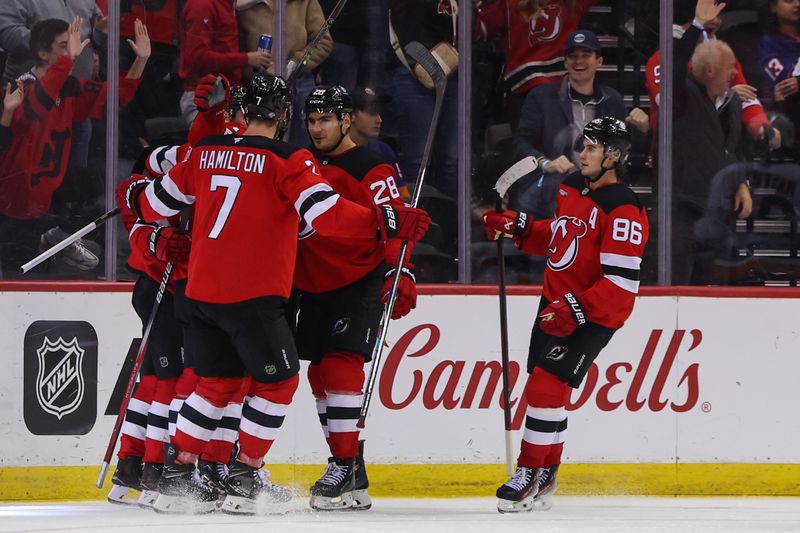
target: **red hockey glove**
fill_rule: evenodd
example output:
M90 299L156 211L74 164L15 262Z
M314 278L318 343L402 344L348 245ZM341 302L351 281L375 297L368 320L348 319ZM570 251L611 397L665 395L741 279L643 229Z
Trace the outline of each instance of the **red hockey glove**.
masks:
M216 114L225 110L228 106L230 91L230 85L226 77L222 75L217 76L212 74L207 74L200 79L195 89L194 102L197 107L198 111L203 112L211 111Z
M416 242L422 238L428 229L431 220L429 215L424 210L406 206L393 206L389 204L382 204L377 206L381 240L398 239L403 241Z
M539 316L541 320L539 324L542 331L549 335L560 337L565 337L571 335L577 327L587 322L587 315L575 296L571 293L566 293L561 300L556 300L546 307Z
M528 226L528 217L526 213L509 210L505 210L500 213L493 211L488 211L482 216L485 232L489 240L498 240L501 235L510 238L515 236L519 237L523 236Z
M415 277L413 273L410 269L403 267L401 270L401 276L398 285L397 293L391 317L394 321L408 314L416 306L417 294ZM388 301L391 290L396 269L392 267L385 275L385 279L382 294L382 301L384 304Z
M184 262L189 256L191 242L188 236L177 229L172 227L158 227L152 232L149 242L149 248L151 255L164 262L179 263Z
M138 196L142 193L151 180L140 174L132 174L129 178L120 183L117 187L116 192L116 198L118 206L124 211L127 209L135 214L137 218L141 218L137 203Z

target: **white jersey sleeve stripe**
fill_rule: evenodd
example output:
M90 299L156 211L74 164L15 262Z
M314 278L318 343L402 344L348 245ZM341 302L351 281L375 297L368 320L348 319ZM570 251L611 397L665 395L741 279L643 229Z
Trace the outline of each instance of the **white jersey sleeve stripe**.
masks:
M600 263L603 265L638 270L640 267L642 259L639 257L622 255L611 253L600 253Z
M638 294L639 286L639 281L616 275L606 274L604 277L622 289L634 294Z

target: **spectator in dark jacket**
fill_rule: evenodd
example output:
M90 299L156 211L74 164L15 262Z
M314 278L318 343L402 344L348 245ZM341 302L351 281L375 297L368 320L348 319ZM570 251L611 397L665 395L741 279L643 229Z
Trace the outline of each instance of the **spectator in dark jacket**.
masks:
M716 5L714 0L698 0L693 24L675 44L673 72L674 86L674 132L672 146L674 195L673 212L673 263L672 282L677 285L710 283L714 251L695 239L695 225L702 218L709 199L710 185L715 176L727 166L737 162L742 130L741 115L742 106L738 96L731 88L731 81L736 74L735 57L729 46L720 40L712 40L696 45L706 23L718 15L725 4ZM747 218L752 210L752 202L745 176L741 175L736 183L729 184L733 198L733 209L740 219ZM692 68L687 74L687 65L691 58Z
M516 159L533 156L539 160L540 171L526 179L514 209L532 213L537 218L552 218L556 202L555 194L565 175L575 168L578 158L574 142L580 138L584 127L592 119L603 116L610 116L633 124L642 132L648 132L648 115L638 107L628 114L622 96L612 88L595 83L595 76L603 61L599 40L593 32L586 30L579 30L570 35L566 43L565 60L567 75L560 81L536 87L527 94L522 110L519 125L512 142Z

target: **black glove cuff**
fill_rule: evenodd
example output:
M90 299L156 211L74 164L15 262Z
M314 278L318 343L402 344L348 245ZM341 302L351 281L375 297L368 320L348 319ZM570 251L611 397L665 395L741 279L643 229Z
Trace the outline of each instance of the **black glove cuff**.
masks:
M156 252L158 239L160 238L160 233L164 227L162 226L156 226L150 235L148 245L149 251L152 256L157 258Z
M128 207L138 218L142 218L140 210L138 206L138 196L145 191L144 190L149 182L150 181L144 178L132 182L128 187L125 194L126 202Z
M571 293L565 293L564 296L564 301L568 304L571 311L576 322L579 326L585 324L587 321L587 315L583 309L583 308L575 296Z
M383 218L383 228L385 228L386 235L384 237L387 239L395 238L398 233L399 216L395 208L389 204L382 204L378 206Z
M526 231L529 223L528 217L527 213L522 212L518 212L517 214L514 232L514 235L518 237L522 237Z

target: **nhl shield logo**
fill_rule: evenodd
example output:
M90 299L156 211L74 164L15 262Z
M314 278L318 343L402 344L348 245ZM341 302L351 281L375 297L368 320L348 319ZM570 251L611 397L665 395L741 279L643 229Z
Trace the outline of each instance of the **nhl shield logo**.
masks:
M98 348L97 335L90 323L81 321L43 321L34 321L25 333L24 346L24 365L23 412L25 424L29 431L36 435L85 435L91 430L96 420L97 408L97 392Z
M85 385L82 369L84 351L79 345L77 337L73 337L71 341L67 342L60 336L54 343L49 337L45 337L43 342L37 351L39 366L36 381L36 393L40 406L44 411L54 415L60 420L63 416L72 413L79 407L84 396Z

